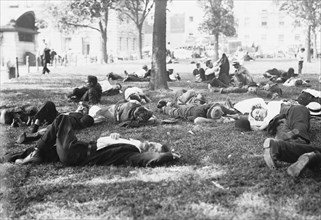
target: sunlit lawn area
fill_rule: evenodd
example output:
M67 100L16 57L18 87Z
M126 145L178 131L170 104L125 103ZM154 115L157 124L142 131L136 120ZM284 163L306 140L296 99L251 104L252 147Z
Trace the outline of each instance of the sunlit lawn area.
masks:
M0 164L1 173L0 198L0 219L19 219L320 219L321 213L321 174L307 170L300 178L293 178L287 175L286 170L289 164L282 164L278 170L271 170L265 165L262 154L263 142L269 136L263 131L240 132L234 127L234 123L197 126L187 121L181 121L177 124L151 126L132 129L121 128L111 123L102 124L77 132L77 138L86 141L97 139L102 133L118 132L125 138L145 139L165 143L183 156L174 166L153 168L113 167L100 166L64 167L59 163L21 166L13 164ZM65 68L52 68L52 74L43 76L38 73L24 74L19 78L3 84L1 90L1 105L17 106L29 103L39 107L44 101L50 100L57 104L59 112L75 110L76 104L67 102L65 94L73 88L82 84L87 74L97 75L102 80L107 72L126 69L126 63L118 67L112 66ZM173 90L180 88L193 88L204 93L209 101L224 101L228 95L234 103L255 96L248 94L221 94L208 92L206 84L189 82L193 80L191 72L194 65L186 63L187 68L183 69L183 64L177 68L184 79L180 82L169 82L170 91L145 91L153 101L146 106L156 111L155 115L160 118L168 118L156 110L156 104L159 99L173 97ZM25 127L13 128L9 126L1 126L1 146L0 153L21 151L31 146L14 143L18 136L29 129ZM256 61L246 64L255 75L256 82L263 81L262 74L264 69L277 67L279 62ZM310 71L304 74L303 78L310 80L313 89L320 90L320 84L317 79L320 73L320 65L316 61ZM321 147L321 119L312 119L311 124L311 138L313 144ZM285 99L296 99L304 87L285 88L281 86ZM124 98L120 95L109 97L103 97L102 105L112 104ZM147 83L127 83L122 86L133 85L147 89ZM133 70L142 64L127 64Z

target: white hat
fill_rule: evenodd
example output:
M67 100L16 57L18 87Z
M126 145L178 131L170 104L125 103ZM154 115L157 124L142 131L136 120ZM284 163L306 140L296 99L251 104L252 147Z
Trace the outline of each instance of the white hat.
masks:
M317 116L321 116L321 104L317 102L311 102L306 106L309 110L311 115Z

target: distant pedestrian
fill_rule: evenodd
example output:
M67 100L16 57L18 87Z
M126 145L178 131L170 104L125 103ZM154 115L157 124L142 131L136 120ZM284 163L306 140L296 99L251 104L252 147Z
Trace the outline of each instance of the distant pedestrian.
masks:
M50 53L50 58L52 67L55 63L56 66L57 57L57 53L53 48Z
M301 74L302 73L304 58L305 60L305 48L301 48L297 55L298 63L298 74Z
M51 59L50 54L50 50L47 46L46 44L46 47L44 49L42 58L43 60L42 59L43 65L43 69L42 74L45 74L47 72L49 75L50 71L47 66Z

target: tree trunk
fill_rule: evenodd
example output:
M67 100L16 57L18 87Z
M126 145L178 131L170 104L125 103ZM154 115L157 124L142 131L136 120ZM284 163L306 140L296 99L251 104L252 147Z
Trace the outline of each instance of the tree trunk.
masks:
M102 37L102 46L101 48L102 52L102 56L104 63L108 63L108 59L107 48L107 34L105 33L101 33Z
M140 59L144 58L143 57L142 50L142 43L143 39L142 32L142 25L137 25L138 33L138 37L139 55Z
M307 62L309 62L310 64L311 60L311 52L310 54L311 48L311 27L309 24L307 32L306 45L307 51L306 49Z
M219 33L214 33L214 58L213 56L214 61L218 60L219 56L218 52L219 46Z
M313 57L314 59L317 58L318 51L317 42L317 34L315 30L315 28L312 29L313 37Z
M108 63L107 45L107 34L108 16L108 10L105 11L105 12L103 21L99 21L99 25L101 36L101 48L102 56L104 63ZM104 26L103 24L104 22Z
M168 89L166 71L166 12L167 0L155 0L155 11L153 31L153 52L152 57L151 74L150 87L152 90L163 89Z

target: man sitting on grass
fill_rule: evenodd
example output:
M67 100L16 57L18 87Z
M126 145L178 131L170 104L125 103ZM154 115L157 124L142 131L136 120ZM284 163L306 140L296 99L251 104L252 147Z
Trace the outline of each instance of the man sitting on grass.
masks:
M59 115L49 127L42 137L37 143L35 148L27 149L27 151L11 155L6 155L0 160L3 162L14 162L17 164L21 164L51 162L55 162L59 161L66 166L91 165L111 165L140 166L144 167L149 166L158 166L177 161L180 157L180 155L169 151L167 147L154 142L142 142L135 140L124 140L119 138L119 135L114 134L108 138L103 138L96 141L87 142L79 141L75 135L71 120L67 115Z
M69 101L79 102L80 101L85 101L89 103L90 104L96 104L100 102L102 93L102 89L100 83L99 85L98 80L96 76L89 75L87 78L86 85L76 88L72 91L72 93L67 96Z
M191 104L183 105L171 106L171 103L161 100L157 103L157 108L161 109L162 112L174 118L180 118L189 120L195 123L209 123L221 121L228 121L229 118L221 117L224 116L232 118L238 118L238 110L234 109L229 99L223 104L217 103L206 104L202 105L195 105Z

